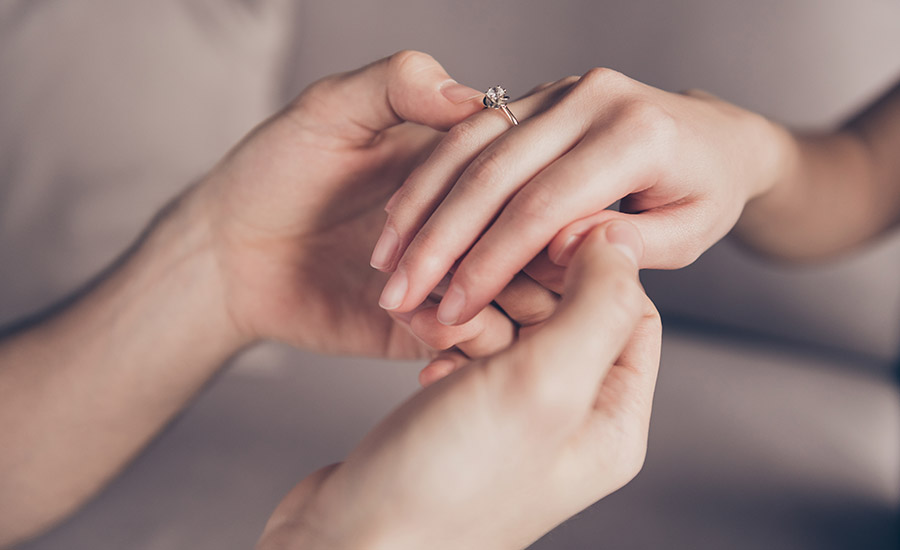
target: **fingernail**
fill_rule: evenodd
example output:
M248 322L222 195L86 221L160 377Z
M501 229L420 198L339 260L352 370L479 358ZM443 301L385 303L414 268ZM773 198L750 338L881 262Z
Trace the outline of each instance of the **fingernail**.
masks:
M617 248L637 266L642 255L643 251L643 242L639 232L635 226L628 222L622 221L612 221L608 226L606 230L606 237L608 242Z
M400 241L397 233L392 227L385 227L374 248L370 262L371 267L380 270L387 270L392 264L399 248Z
M445 97L454 104L459 104L484 96L483 92L478 91L473 88L463 85L451 79L444 82L441 86L440 90Z
M393 310L399 307L402 303L405 297L408 286L408 280L406 274L402 269L398 269L390 278L384 288L379 301L379 306L386 310Z
M562 266L568 265L578 245L581 241L583 237L582 235L571 235L565 242L563 246L552 260L555 264Z
M436 316L439 322L445 325L450 326L455 325L458 321L466 304L465 291L458 285L452 285L449 289L439 305Z
M399 192L395 192L390 198L388 202L386 204L384 208L385 213L391 214L390 213L394 205L398 199Z

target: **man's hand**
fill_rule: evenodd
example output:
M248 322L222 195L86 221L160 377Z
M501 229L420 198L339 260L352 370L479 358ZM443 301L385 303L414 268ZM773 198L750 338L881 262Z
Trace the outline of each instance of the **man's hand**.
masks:
M377 426L343 463L320 470L295 488L276 509L258 545L259 550L290 548L429 549L489 548L511 549L524 547L572 515L627 483L643 464L660 346L660 319L637 282L637 264L643 248L637 229L625 221L612 221L586 235L568 270L563 300L549 320L528 330L507 350L467 364L418 393Z

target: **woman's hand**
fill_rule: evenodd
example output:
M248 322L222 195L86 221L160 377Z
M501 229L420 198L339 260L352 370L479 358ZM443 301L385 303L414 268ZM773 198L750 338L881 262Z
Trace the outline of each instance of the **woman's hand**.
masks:
M564 79L509 107L523 122L514 128L501 113L485 110L456 126L389 202L389 216L372 263L393 274L380 299L387 310L406 311L416 306L455 263L459 262L438 313L444 324L464 323L480 310L546 246L551 260L564 265L580 237L596 224L608 219L628 219L639 228L647 248L640 267L677 268L689 264L733 227L747 201L772 186L781 175L782 151L790 137L784 130L758 116L701 92L674 94L647 86L608 69L594 69L580 78ZM620 211L605 210L620 199Z
M349 73L330 76L312 85L280 113L265 122L234 148L187 199L199 202L208 219L227 306L236 327L247 339L272 338L314 351L405 358L426 357L424 340L448 346L458 344L472 357L509 345L516 327L496 308L488 307L467 325L448 332L436 322L428 329L418 326L417 339L401 326L407 318L392 319L376 305L385 277L368 266L368 257L378 231L384 222L383 205L415 166L427 156L447 128L481 109L479 92L454 82L436 61L426 54L406 51Z
M526 331L511 347L490 357L468 363L449 376L419 392L378 425L344 462L318 471L291 491L272 515L257 548L402 549L523 548L562 521L627 483L643 464L660 346L660 320L639 285L635 258L642 258L640 237L633 225L616 220L594 230L584 239L568 270L563 300L549 320Z

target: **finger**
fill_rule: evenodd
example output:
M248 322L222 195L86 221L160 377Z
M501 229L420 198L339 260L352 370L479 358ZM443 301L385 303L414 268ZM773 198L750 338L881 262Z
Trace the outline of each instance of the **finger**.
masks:
M441 324L436 317L436 305L419 309L408 322L411 332L428 346L437 350L447 350L455 347L470 357L475 358L490 355L508 347L516 339L517 328L512 321L496 308L491 306L487 307L467 323L451 327Z
M553 262L561 267L567 265L580 240L595 226L616 219L626 220L638 227L644 241L645 253L642 267L654 269L677 269L690 264L701 255L710 236L717 240L727 235L729 218L723 217L727 224L707 225L701 222L706 218L700 215L708 205L698 201L676 203L655 208L635 214L605 210L572 223L561 230L548 246L548 253Z
M519 272L512 280L496 297L495 302L509 318L521 327L527 327L539 324L549 318L555 310L559 300L559 295L546 288L524 273Z
M659 313L646 295L643 301L643 314L625 347L601 385L595 405L596 416L606 418L627 416L629 420L645 428L649 425L651 408L660 358L662 328Z
M399 310L413 307L425 297L431 288L447 271L451 265L467 251L521 186L561 155L565 154L582 135L584 124L572 124L572 117L566 108L548 110L529 119L491 143L465 170L462 175L427 221L415 235L399 261L397 270L385 288L386 296L396 301L387 300L384 305L397 305ZM448 309L441 312L444 322L451 324L457 323ZM494 290L492 297L510 280L517 269ZM478 311L473 307L465 312L470 316ZM401 285L405 286L405 294L395 291Z
M510 129L509 121L503 116L488 110L451 128L450 132L425 162L412 173L404 184L389 201L386 208L389 217L373 251L371 265L377 269L390 272L396 268L396 263L409 244L466 169L487 146ZM526 97L509 106L523 122L553 103L571 86L570 79L565 79L542 91Z
M605 493L617 489L634 477L641 468L645 460L650 418L660 359L661 335L660 318L653 304L645 297L643 314L620 356L601 383L594 405L580 434L581 452L572 453L573 459L582 463L569 468L583 473L575 482L578 486L572 490L589 489L585 497L591 502L595 501L598 487ZM609 465L599 474L596 465L601 461ZM609 461L611 448L615 449L615 460Z
M466 168L484 148L509 129L509 122L503 117L489 110L452 128L449 135L442 141L426 162L411 174L407 181L388 203L389 218L374 250L371 263L374 267L384 270L393 270L397 260L405 250L408 243L425 222ZM512 104L511 107L523 121L548 105L556 102L558 98L572 83L568 78L539 93L535 93Z
M637 278L637 263L643 253L643 246L636 228L624 221L614 221L599 227L586 236L567 271L564 295L557 311L540 329L519 340L509 351L512 360L499 363L506 366L509 383L531 398L539 409L569 410L573 407L591 407L596 397L598 388L612 364L622 352L644 311L644 295Z
M470 359L460 352L450 351L440 354L436 357L420 371L418 379L421 386L426 387L460 369L471 361Z
M598 155L597 140L584 140L565 155L536 176L512 198L490 227L468 251L456 270L439 309L439 319L449 324L464 322L491 301L528 262L539 253L568 222L590 215L606 207L627 192L634 181L628 161L603 162L609 155Z
M558 295L562 293L564 289L565 269L551 261L545 249L533 259L523 268L523 272L542 286L547 289Z
M356 70L324 78L314 84L298 98L295 107L307 114L319 117L340 115L346 120L346 126L338 125L342 136L352 135L353 130L357 132L361 140L372 139L378 132L405 121L422 124L436 129L445 130L483 108L480 99L483 93L455 82L434 58L421 52L403 51ZM330 118L332 128L334 119Z

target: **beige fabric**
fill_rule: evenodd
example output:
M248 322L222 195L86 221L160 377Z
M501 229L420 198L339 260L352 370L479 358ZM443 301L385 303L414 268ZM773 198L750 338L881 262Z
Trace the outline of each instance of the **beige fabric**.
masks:
M791 122L812 125L835 120L899 73L900 4L878 0L828 4L813 0L556 1L424 2L417 0L344 1L158 0L153 2L22 0L0 3L0 322L12 319L65 295L121 252L164 200L202 173L248 129L316 76L356 66L405 47L431 51L460 80L479 87L500 83L519 93L536 83L604 64L671 90L695 85ZM775 351L744 342L675 334L669 326L648 466L637 482L551 534L538 548L656 548L878 548L897 533L898 391L878 364L859 358L837 361L806 351ZM23 548L143 549L249 547L278 498L303 475L344 455L378 417L415 388L415 367L313 357L266 345L245 356L105 493L65 526ZM798 271L764 266L723 246L689 271L651 275L651 290L666 310L755 331L787 333L795 339L885 358L898 348L900 301L895 242L827 268Z

